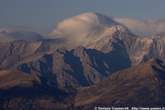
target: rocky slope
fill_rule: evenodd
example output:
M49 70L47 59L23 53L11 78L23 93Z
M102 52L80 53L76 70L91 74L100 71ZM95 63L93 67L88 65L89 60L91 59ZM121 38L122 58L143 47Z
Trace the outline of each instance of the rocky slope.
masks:
M149 59L152 57L157 57L161 59L164 59L164 39L163 35L162 37L155 35L151 37L146 37L136 36L129 31L123 24L122 22L118 23L119 21L116 19L114 19L98 13L86 13L76 16L72 17L63 21L59 23L52 33L51 32L52 38L60 37L61 38L66 39L65 47L68 48L75 48L78 46L82 46L86 48L90 48L98 50L106 53L117 50L119 54L127 53L129 56L133 65L139 64L145 60Z
M72 110L74 109L90 109L95 105L110 105L137 106L164 105L164 77L165 69L164 65L165 51L165 37L140 37L133 34L123 25L117 22L113 19L101 14L95 13L85 13L62 21L51 34L51 39L43 39L30 41L24 40L19 40L8 42L0 42L0 107L6 110L14 109L19 110L17 109L45 110L64 109L68 108ZM48 105L42 106L43 103ZM21 102L21 107L18 106Z
M72 95L74 91L67 91L61 90L55 87L56 86L51 86L46 83L45 84L45 79L44 79L35 72L31 72L31 74L29 74L22 72L18 70L10 70L12 71L6 70L1 70L0 73L0 109L3 110L48 110L54 110L70 108L72 107L72 102L68 101Z
M48 84L42 82L42 80L37 83L33 84L28 82L32 82L31 78L26 82L21 83L29 86L16 86L17 88L12 88L8 89L0 88L2 89L0 93L1 94L0 107L6 110L11 110L9 109L18 110L24 110L22 109L29 110L56 110L60 109L64 110L68 109L73 110L90 110L97 106L131 106L129 107L136 106L161 106L165 104L164 101L165 96L164 92L165 88L165 63L160 60L156 59L151 59L151 60L133 67L123 70L114 73L105 80L95 85L87 87L80 88L77 90L70 89L70 91L61 90L52 86L46 86ZM40 86L41 82L46 85ZM43 103L46 106L42 106ZM32 78L36 81L38 80Z
M64 40L60 39L55 39L51 40L47 39L42 39L44 40L36 41L31 41L19 40L11 42L6 42L0 43L0 49L1 53L0 54L0 68L3 69L7 68L7 69L11 68L15 68L20 64L24 62L31 61L39 58L45 54L48 53L52 52L59 47L62 47L63 44L61 43L65 42Z
M61 38L51 39L45 39L37 41L22 41L22 40L11 42L4 43L0 43L0 51L1 49L0 60L1 60L0 65L1 69L18 68L25 72L32 70L37 72L45 77L50 80L53 74L53 82L57 82L59 85L59 87L65 87L66 85L75 87L86 86L96 83L106 78L106 77L114 72L127 68L133 65L137 65L146 61L152 58L158 58L163 60L165 56L164 47L165 41L163 37L152 38L144 37L139 37L134 35L124 26L118 23L112 19L108 17L101 14L95 13L85 13L65 20L59 24L53 33L57 36L57 33ZM77 44L68 49L68 38L79 44ZM97 27L102 28L101 33L90 34L94 31L98 32L99 31L94 29ZM71 37L76 35L78 39L80 38L83 42L77 41ZM82 36L77 36L77 34L80 35L82 31L88 35ZM83 25L77 28L76 29L77 23ZM71 36L65 33L67 32L71 33ZM83 41L88 38L89 42ZM74 28L68 28L67 26L70 26ZM60 35L56 30L60 31Z
M160 106L165 104L164 101L165 96L164 92L165 88L165 69L164 62L154 59L152 59L147 62L140 65L135 66L128 69L123 70L113 74L106 80L96 85L90 87L79 89L78 93L75 99L75 106L80 107L80 108L85 105L85 108L82 110L86 109L90 109L89 110L96 106L131 106L129 107L136 106Z
M37 41L25 41L21 40L12 42L0 43L0 52L1 50L0 59L0 69L18 68L23 71L26 72L30 70L34 70L45 77L53 77L49 74L54 74L52 75L57 77L52 79L56 82L57 81L60 87L65 87L66 85L78 87L81 86L86 86L97 83L105 78L114 72L145 62L152 58L158 58L164 60L165 54L164 37L149 38L147 37L139 37L134 35L124 26L118 23L111 18L101 14L95 13L85 13L65 20L59 24L52 34L55 34L56 36L60 36L60 38L49 39L45 39ZM68 39L74 41L74 46L68 48ZM72 38L73 36L78 38L84 42L80 42ZM80 27L76 28L77 24L81 24ZM82 32L87 35L81 36L81 35ZM91 34L95 31L100 33ZM68 32L72 35L69 35L65 32ZM98 27L99 31L95 28ZM73 28L68 28L71 26ZM90 41L88 42L84 40Z
M79 47L77 48L69 51L63 48L64 49L58 49L52 53L51 54L47 54L40 58L36 60L31 61L27 63L22 64L18 66L19 69L27 73L31 73L31 71L35 71L37 72L44 77L49 81L55 82L57 81L59 87L61 88L70 87L70 86L75 87L86 86L94 84L104 79L109 75L114 72L122 69L127 68L130 66L130 62L128 56L121 56L115 53L108 53L106 54L100 51L98 51L94 49L87 49L83 47ZM120 61L126 63L116 63L116 57L119 56Z

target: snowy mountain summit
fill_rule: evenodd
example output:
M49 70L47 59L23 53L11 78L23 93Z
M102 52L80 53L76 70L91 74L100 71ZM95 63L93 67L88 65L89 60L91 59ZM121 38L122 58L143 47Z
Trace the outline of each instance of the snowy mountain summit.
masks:
M62 22L58 23L57 27L49 34L53 37L55 37L54 36L67 39L69 42L69 44L73 44L74 41L74 45L80 45L85 46L99 39L108 31L111 33L121 30L119 31L126 31L127 29L123 26L113 20L113 19L102 14L96 13L84 13L79 15L63 20Z

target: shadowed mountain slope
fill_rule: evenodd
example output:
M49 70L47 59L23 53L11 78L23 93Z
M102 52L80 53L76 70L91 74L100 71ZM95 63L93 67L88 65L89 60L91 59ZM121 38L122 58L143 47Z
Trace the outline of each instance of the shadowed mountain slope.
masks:
M164 90L165 92L165 63L160 60L152 59L147 62L137 66L132 67L128 69L123 70L113 74L106 80L105 80L98 84L90 87L80 89L75 99L75 106L80 106L80 107L85 105L85 108L89 110L95 106L132 106L159 106L164 105L165 95Z

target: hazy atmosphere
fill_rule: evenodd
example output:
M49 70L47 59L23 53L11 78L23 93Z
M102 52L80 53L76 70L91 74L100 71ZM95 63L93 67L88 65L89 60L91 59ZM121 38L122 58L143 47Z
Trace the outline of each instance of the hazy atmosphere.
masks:
M77 15L81 13L88 12L98 12L104 14L108 16L123 17L129 17L139 19L164 19L165 15L163 11L165 8L164 6L165 2L164 0L93 0L89 1L79 0L0 0L0 28L15 28L36 31L42 33L46 33L50 32L55 25L60 21L66 18Z
M0 0L0 110L165 110L165 12L165 0Z

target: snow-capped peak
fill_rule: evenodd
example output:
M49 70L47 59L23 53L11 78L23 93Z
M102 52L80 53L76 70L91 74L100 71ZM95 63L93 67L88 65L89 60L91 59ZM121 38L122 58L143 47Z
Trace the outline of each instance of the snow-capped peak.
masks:
M114 20L109 17L99 13L95 12L87 12L89 13L84 13L77 16L73 17L74 18L81 20L85 22L98 24L101 25L110 25L117 24Z
M62 37L67 39L70 43L71 44L84 46L98 39L101 39L98 37L104 37L101 35L105 35L105 32L110 31L112 31L108 33L110 34L114 33L112 32L121 31L122 32L126 30L125 27L114 21L113 19L102 14L96 13L92 13L88 12L90 13L85 13L66 19L59 23L58 23L57 27L49 34L53 37Z
M104 15L97 13L84 13L73 17L72 17L68 19L63 20L62 22L58 23L57 27L55 28L51 34L51 35L55 35L58 33L56 32L61 33L66 33L67 35L71 33L76 33L76 30L78 34L84 33L88 33L88 31L90 31L98 29L104 26L111 26L115 24L118 24L110 18Z

